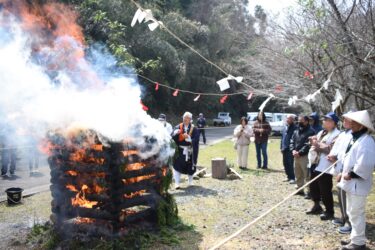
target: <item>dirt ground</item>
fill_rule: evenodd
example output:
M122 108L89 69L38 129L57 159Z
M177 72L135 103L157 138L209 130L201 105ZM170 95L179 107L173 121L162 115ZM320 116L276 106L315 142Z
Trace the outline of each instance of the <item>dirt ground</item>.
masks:
M270 163L270 171L255 170L255 155L253 145L250 150L250 164L251 170L245 171L237 170L243 175L243 180L217 180L210 177L196 180L194 186L186 187L186 180L182 185L182 190L171 190L175 197L178 204L180 217L185 224L194 224L194 230L180 233L180 245L169 246L160 244L156 244L152 249L208 249L246 224L280 201L287 195L295 190L293 185L283 182L285 176L282 169L281 158L278 148L278 140L272 140L269 145ZM287 202L234 239L219 249L339 249L340 245L339 241L348 237L341 235L337 232L337 227L330 222L322 222L318 216L306 216L304 212L312 206L312 202L300 196L295 196ZM0 203L0 249L31 249L29 245L25 245L25 238L32 225L49 220L51 195L46 192L25 199L23 205L10 207ZM210 159L214 157L226 157L229 164L234 163L235 157L230 140L226 141L200 151L200 165L210 168ZM375 249L375 193L374 188L367 203L367 225L368 249ZM336 216L340 216L337 201L336 203Z

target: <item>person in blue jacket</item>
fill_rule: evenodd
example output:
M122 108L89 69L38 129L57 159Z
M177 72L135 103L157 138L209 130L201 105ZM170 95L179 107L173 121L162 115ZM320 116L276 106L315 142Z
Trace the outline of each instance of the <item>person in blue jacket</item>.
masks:
M315 132L315 134L318 134L322 129L323 131L323 128L320 123L320 117L317 112L314 112L310 114L309 119L310 125Z
M291 150L290 149L291 138L292 138L294 131L298 128L295 124L295 120L296 116L292 114L291 114L287 116L286 121L286 125L282 131L282 135L280 147L283 157L283 163L285 171L285 172L287 176L286 182L287 181L291 184L295 184L294 163L294 158Z

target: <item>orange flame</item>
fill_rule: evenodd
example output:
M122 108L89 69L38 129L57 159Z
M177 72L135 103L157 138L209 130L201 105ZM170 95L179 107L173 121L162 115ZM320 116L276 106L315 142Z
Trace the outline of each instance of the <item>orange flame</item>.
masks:
M91 145L91 149L98 151L103 151L103 145L99 144L93 144L95 145Z
M101 165L104 163L104 158L96 158L88 154L85 149L78 149L73 153L71 153L69 159L72 161L76 162L91 163L95 163Z
M139 170L145 167L147 165L144 163L131 163L133 164L129 164L125 165L125 169L126 171L130 171Z
M78 224L83 224L83 223L87 224L91 224L95 222L95 219L83 217L78 217L75 219L75 223Z
M156 174L152 174L150 175L140 176L126 179L122 179L123 183L126 185L139 182L143 180L147 180L152 178L156 176Z
M78 174L78 172L71 170L69 170L65 172L67 174L71 176L77 176Z
M99 203L96 201L92 201L86 200L85 195L88 189L89 189L87 185L83 185L80 192L78 193L77 193L76 197L71 199L72 205L75 207L92 208L96 205Z
M124 198L129 199L139 196L140 196L146 192L146 190L142 190L134 192L133 192L129 194L124 194Z
M77 192L78 192L78 191L74 185L69 184L65 186L67 187L66 188L70 190L70 191Z
M99 194L103 193L106 189L96 184L94 184L93 187L93 192Z
M50 156L52 154L52 150L54 149L58 149L58 146L51 143L51 142L47 140L43 140L39 143L38 148L38 150L42 153Z
M123 222L128 216L136 213L136 211L129 209L125 209L121 210L121 213L119 218L120 222Z
M8 14L10 13L18 17L24 32L31 33L36 39L31 39L32 52L42 54L46 53L49 55L53 54L54 56L50 57L46 66L46 70L67 70L74 71L74 75L79 75L83 82L88 85L103 86L103 83L94 71L83 58L84 58L85 41L82 29L77 23L78 14L70 7L60 3L52 3L40 4L41 1L7 0L0 0L3 5L4 12Z
M138 154L138 151L136 150L129 150L125 151L122 151L123 155L126 157L131 156L129 155L134 155Z
M167 175L168 171L168 167L163 167L162 170L162 175L165 176Z

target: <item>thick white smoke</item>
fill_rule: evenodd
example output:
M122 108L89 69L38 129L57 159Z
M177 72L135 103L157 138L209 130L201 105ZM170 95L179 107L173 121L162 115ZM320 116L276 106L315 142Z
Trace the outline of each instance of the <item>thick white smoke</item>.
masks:
M142 108L140 104L141 90L134 77L118 76L118 72L111 72L104 69L99 74L96 69L109 67L101 64L115 63L113 57L95 50L95 62L89 62L84 56L74 68L62 66L51 75L50 70L44 62L52 58L56 61L63 57L65 52L60 50L43 50L36 55L31 44L43 39L34 34L24 31L15 17L4 16L0 8L0 118L3 127L5 126L18 135L32 131L43 137L48 130L58 128L66 128L74 126L93 129L110 139L116 141L120 141L126 138L136 138L136 142L140 145L145 143L144 138L154 138L156 141L145 157L163 149L169 148L170 137L160 122L150 117ZM82 46L70 37L60 36L55 39L54 49L61 43L71 46ZM94 75L94 77L82 77L82 71L87 71L89 75ZM79 68L80 74L75 74L74 70ZM72 56L67 52L66 57ZM2 26L6 22L6 27ZM88 82L94 78L93 82Z

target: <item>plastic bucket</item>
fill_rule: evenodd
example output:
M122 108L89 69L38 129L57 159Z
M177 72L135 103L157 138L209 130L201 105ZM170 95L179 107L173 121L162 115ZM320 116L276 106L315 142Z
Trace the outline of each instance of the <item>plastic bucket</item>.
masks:
M5 191L7 195L7 199L8 205L13 205L20 204L22 200L22 195L23 189L21 188L13 187L5 190Z

